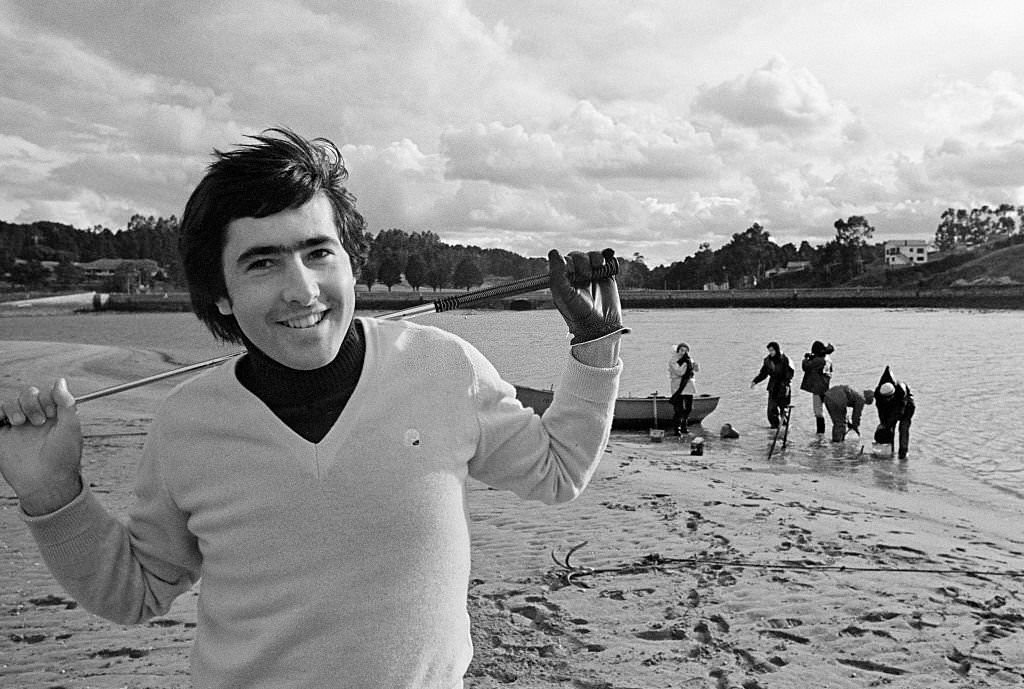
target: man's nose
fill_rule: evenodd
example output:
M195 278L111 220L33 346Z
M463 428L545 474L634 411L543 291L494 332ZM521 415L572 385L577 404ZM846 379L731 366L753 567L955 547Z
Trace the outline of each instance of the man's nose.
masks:
M289 302L304 305L310 304L319 296L320 292L317 274L299 261L290 267L287 274L287 281L282 297Z

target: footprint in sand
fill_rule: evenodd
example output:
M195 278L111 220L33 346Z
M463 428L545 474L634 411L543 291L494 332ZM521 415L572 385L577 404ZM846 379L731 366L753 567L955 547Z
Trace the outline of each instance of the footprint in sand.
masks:
M869 622L880 622L887 621L899 616L900 613L889 611L873 611L866 613L860 617L861 620Z
M709 617L710 621L714 622L718 629L722 632L727 632L730 630L730 626L723 616L719 614L714 614Z
M680 625L673 625L668 627L657 627L635 633L635 636L642 639L655 641L676 640L682 640L688 638L685 631Z

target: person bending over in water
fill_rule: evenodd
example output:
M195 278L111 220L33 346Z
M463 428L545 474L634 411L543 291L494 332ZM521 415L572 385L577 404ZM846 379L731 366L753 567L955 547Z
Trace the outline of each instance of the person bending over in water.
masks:
M908 458L910 429L916 406L912 393L908 385L895 379L887 366L875 390L875 402L880 423L875 435L875 442L893 444L898 425L898 458L902 460Z
M832 433L831 438L833 442L839 442L844 440L848 432L847 425L847 409L851 409L851 415L849 419L849 429L859 434L859 430L863 408L867 404L871 404L874 397L873 390L865 390L861 393L847 385L836 385L829 388L824 395L824 405L832 421Z

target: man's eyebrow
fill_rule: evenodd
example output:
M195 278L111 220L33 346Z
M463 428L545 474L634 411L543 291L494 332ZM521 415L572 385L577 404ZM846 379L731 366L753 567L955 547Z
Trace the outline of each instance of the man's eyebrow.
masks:
M275 245L256 245L245 250L236 258L236 264L241 264L254 258L268 256L273 256L297 252L323 245L336 240L336 238L328 235L320 235L305 239L290 245L279 244Z

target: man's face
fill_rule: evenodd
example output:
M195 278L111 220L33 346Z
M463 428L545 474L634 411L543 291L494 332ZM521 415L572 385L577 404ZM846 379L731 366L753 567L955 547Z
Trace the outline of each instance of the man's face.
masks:
M333 361L349 328L354 312L354 279L349 256L339 240L330 203L324 194L318 194L303 206L261 218L239 218L229 223L222 258L222 267L228 296L217 301L218 310L225 315L234 315L244 335L263 352L279 363L293 369L310 370L321 367Z

